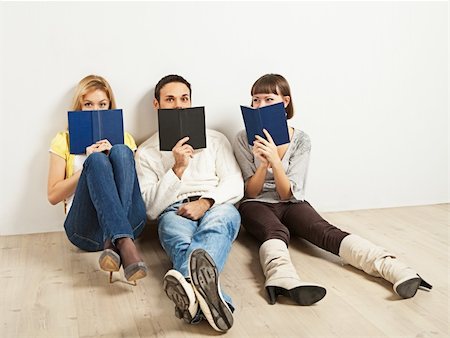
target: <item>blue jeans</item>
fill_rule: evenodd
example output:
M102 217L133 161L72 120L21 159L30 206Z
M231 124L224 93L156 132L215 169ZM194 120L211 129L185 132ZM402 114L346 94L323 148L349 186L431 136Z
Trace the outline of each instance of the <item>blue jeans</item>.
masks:
M161 244L173 263L173 268L181 273L184 277L189 277L189 257L192 251L198 248L204 249L213 259L220 273L223 269L227 258L231 248L232 243L236 238L238 234L240 226L240 215L236 208L231 204L226 204L218 205L208 210L200 220L194 221L176 214L182 203L176 202L164 210L158 218L158 231ZM228 304L232 305L231 298L222 292L224 299Z
M105 240L111 239L114 244L116 239L126 237L134 239L142 232L146 221L146 212L144 202L142 198L136 172L133 152L126 145L114 145L108 155L101 153L94 153L88 156L84 163L83 168L75 193L72 205L64 223L64 227L69 240L80 249L87 251L98 251L103 250Z

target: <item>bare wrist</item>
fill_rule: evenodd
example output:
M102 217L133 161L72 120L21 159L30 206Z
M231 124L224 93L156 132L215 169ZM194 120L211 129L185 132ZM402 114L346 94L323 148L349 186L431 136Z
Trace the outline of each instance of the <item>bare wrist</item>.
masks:
M207 206L208 209L211 208L214 203L214 200L210 198L202 198L199 200L203 202L205 206Z
M259 167L257 169L266 171L268 169L269 165L269 163L261 163Z
M179 166L174 166L172 169L176 176L181 179L182 176L186 168L187 167Z
M271 164L272 168L275 169L279 169L277 168L281 167L281 161L279 160Z

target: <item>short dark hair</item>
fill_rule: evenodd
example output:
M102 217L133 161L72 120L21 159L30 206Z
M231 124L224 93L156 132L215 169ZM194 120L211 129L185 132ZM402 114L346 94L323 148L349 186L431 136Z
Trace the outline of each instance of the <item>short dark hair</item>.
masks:
M290 97L290 101L286 108L287 118L288 119L292 118L294 114L293 102L289 85L286 79L282 75L276 74L265 74L258 79L253 85L251 89L251 95L260 94L265 94L272 93L277 95L288 96Z
M189 96L191 99L191 86L189 82L179 75L172 74L164 77L159 80L155 87L155 91L154 96L155 98L159 103L160 99L160 92L163 87L168 83L177 82L185 84L188 87L189 91Z

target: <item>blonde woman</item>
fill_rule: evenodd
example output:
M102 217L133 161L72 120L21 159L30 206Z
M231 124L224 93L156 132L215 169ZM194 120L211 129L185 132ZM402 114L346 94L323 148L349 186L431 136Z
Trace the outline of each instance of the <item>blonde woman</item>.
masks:
M145 206L142 199L135 169L134 152L137 148L134 140L130 134L124 133L124 143L112 146L108 140L101 140L87 147L84 155L71 155L69 149L69 134L67 130L58 133L52 140L50 148L50 160L48 180L48 201L54 205L64 201L66 216L64 227L68 238L72 244L85 251L103 251L99 259L100 269L110 272L110 282L113 271L119 271L122 264L127 281L135 281L146 276L148 269L141 259L133 240L142 232L146 219ZM116 108L116 102L110 85L104 78L90 74L79 82L73 99L72 110L104 110Z

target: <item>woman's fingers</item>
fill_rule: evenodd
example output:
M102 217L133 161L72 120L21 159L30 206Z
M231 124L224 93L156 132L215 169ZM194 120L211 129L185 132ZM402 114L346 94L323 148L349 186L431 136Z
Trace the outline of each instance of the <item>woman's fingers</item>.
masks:
M255 137L257 141L254 142L258 142L264 144L270 143L267 141L267 140L262 137L258 135L255 136Z
M263 129L263 133L264 133L269 143L274 144L275 144L269 132L265 129Z

